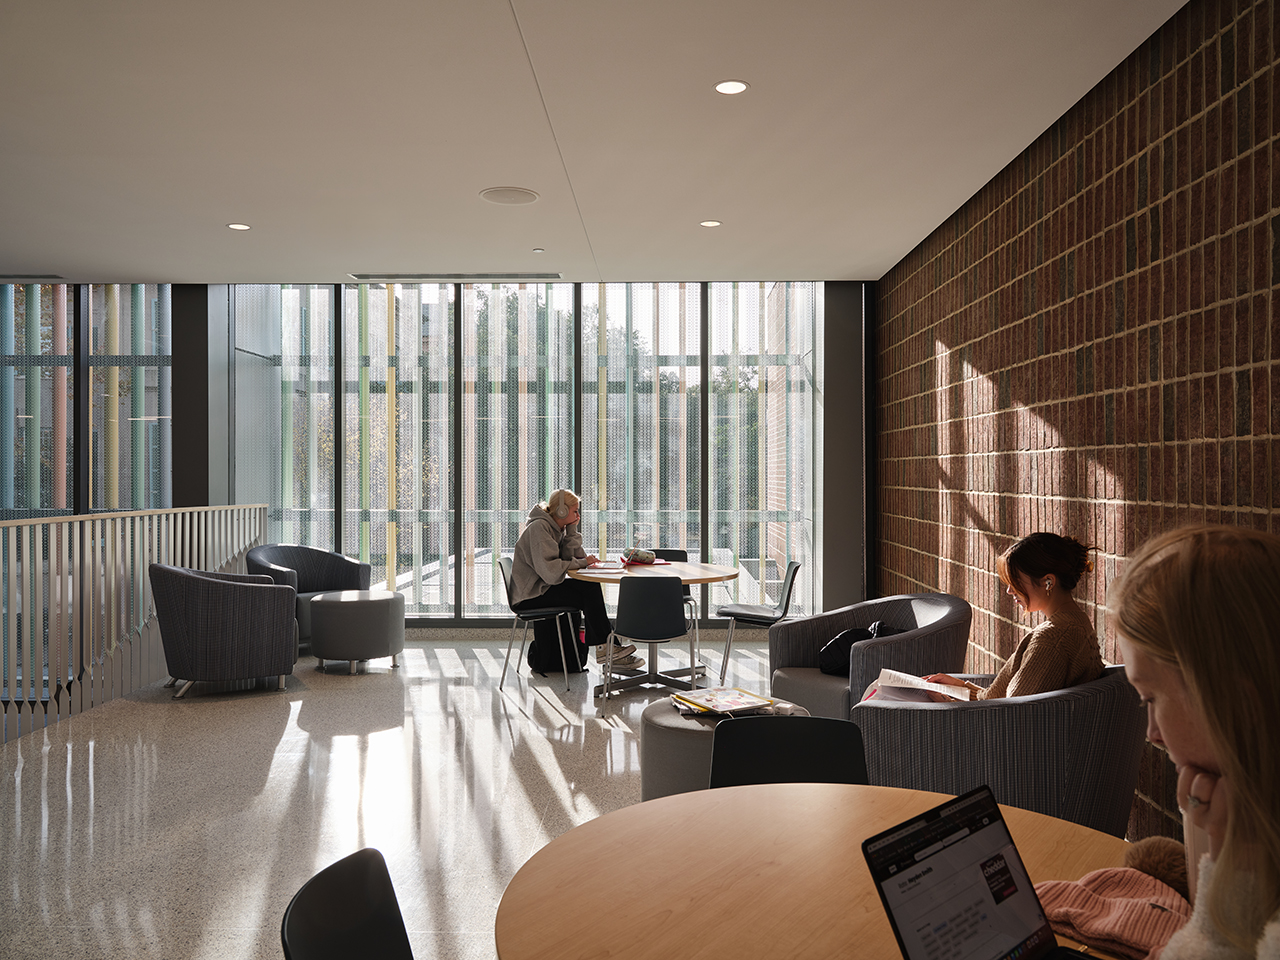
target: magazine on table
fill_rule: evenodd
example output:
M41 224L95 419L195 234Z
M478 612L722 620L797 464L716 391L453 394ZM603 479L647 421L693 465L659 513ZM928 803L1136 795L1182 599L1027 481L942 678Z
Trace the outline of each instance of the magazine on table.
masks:
M725 714L751 711L772 705L775 701L738 688L720 687L716 688L690 690L672 694L672 698L679 703L687 705L699 711Z
M921 702L932 701L931 692L941 693L950 699L965 701L971 700L971 691L968 687L927 681L920 677L883 667L877 679L864 694L863 701L873 699Z

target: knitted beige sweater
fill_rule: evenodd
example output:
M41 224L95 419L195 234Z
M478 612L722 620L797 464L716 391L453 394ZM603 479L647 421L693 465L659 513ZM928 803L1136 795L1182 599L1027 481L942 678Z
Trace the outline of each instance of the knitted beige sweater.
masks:
M1023 638L992 683L986 688L968 684L976 701L1041 693L1073 686L1094 680L1101 676L1104 668L1097 637L1092 624L1077 610L1073 608L1047 620Z

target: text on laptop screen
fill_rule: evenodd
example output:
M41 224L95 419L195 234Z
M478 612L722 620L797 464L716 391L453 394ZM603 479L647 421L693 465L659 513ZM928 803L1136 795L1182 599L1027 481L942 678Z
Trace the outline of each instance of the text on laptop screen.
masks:
M912 960L1028 960L1052 951L1056 944L1034 889L989 790L963 796L864 844L866 858L905 955Z

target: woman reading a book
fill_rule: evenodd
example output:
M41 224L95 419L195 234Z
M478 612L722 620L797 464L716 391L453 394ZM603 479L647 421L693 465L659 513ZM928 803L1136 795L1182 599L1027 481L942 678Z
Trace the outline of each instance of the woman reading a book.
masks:
M983 687L942 673L926 676L925 681L967 687L973 701L1042 693L1098 679L1104 670L1094 626L1071 594L1083 574L1093 569L1089 549L1074 539L1040 531L1019 540L998 558L997 569L1006 591L1025 612L1043 614L1047 619L1022 639L990 686ZM939 693L934 699L948 699Z
M572 491L557 488L547 500L534 506L529 512L525 526L515 547L512 564L511 600L514 611L550 606L569 606L582 611L585 623L585 638L588 646L597 646L597 661L603 664L607 659L606 644L612 631L600 584L572 579L567 576L569 570L584 568L598 562L598 557L584 553L578 525L580 518L580 498ZM634 656L635 645L615 646L612 663L616 669L631 670L643 666L643 660ZM537 621L534 639L554 645L558 641L552 621Z
M1166 945L1161 960L1201 958L1280 958L1280 728L1275 717L1280 680L1280 536L1237 527L1182 528L1149 541L1136 553L1112 588L1110 607L1127 675L1148 708L1148 740L1164 747L1178 770L1177 801L1188 825L1208 833L1208 851L1199 863L1193 917Z

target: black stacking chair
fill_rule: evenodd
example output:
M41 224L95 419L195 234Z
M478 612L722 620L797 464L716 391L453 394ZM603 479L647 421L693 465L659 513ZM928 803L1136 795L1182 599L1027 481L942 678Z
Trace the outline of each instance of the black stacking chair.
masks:
M803 782L865 784L869 782L862 737L858 725L846 720L807 716L745 716L722 719L714 729L709 787L713 788L753 784Z
M683 584L684 603L688 611L688 619L692 625L695 638L694 642L695 656L700 655L700 639L698 633L698 604L690 584ZM654 548L653 552L656 558L670 561L687 562L689 558L687 550L676 548Z
M663 682L663 676L657 672L657 644L685 637L690 637L690 684L697 687L697 666L692 636L689 632L685 614L682 580L676 575L622 578L619 588L618 606L611 638L621 642L644 643L649 647L647 674L613 682L611 664L613 644L608 647L610 660L603 669L603 682L597 690L607 699L613 686L623 689L651 682Z
M285 911L280 929L285 960L348 960L353 957L377 957L381 960L412 960L412 950L385 860L377 849L365 848L338 861L316 874L297 891Z
M731 618L720 674L720 685L724 685L731 652L735 626L739 623L765 627L769 627L785 618L789 605L796 576L800 567L798 562L790 561L787 566L780 593L780 603L775 607L753 604L731 604L719 607L715 612L717 616Z
M525 624L516 670L518 673L519 659L523 659L529 623L541 620L555 619L567 692L570 688L564 644L562 616L568 617L570 631L572 635L572 614L577 613L577 608L566 606L550 606L520 611L516 611L512 605L510 583L512 568L512 559L508 557L501 557L499 564L509 607L514 615L511 634L499 686L500 690L504 683L517 624L521 622Z

